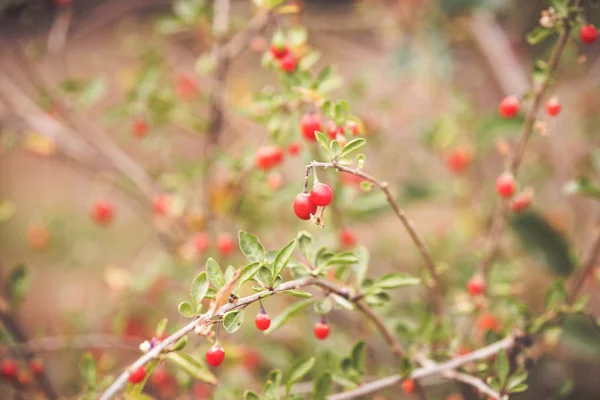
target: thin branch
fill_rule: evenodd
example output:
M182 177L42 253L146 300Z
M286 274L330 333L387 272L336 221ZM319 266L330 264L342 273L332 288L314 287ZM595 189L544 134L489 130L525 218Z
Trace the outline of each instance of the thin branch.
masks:
M388 203L391 207L398 218L404 226L423 259L432 279L428 284L430 294L435 311L439 318L442 314L442 289L441 279L434 260L430 252L403 209L397 203L389 189L387 182L380 181L371 175L366 173L359 169L355 169L341 165L335 162L327 163L314 161L306 166L307 169L314 168L335 168L336 170L346 172L360 177L372 183L380 189L385 196Z
M65 350L94 348L101 349L114 349L135 351L139 351L139 341L130 339L125 339L117 336L105 334L84 334L73 336L59 336L38 338L8 346L0 347L0 354L23 354L27 352L32 352L39 353Z
M574 277L572 283L568 296L569 304L573 304L577 298L578 294L582 288L586 278L596 266L600 253L600 231L596 237L586 257L581 266Z

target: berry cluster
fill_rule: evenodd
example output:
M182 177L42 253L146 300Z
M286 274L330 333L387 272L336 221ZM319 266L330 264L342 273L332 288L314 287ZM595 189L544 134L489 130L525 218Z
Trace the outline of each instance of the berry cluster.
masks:
M333 191L328 185L317 181L309 193L302 192L297 195L294 201L293 208L297 217L303 220L309 220L312 216L316 215L318 207L326 207L331 203L333 196Z
M345 136L345 132L349 131L354 137L360 133L360 128L357 122L350 120L343 125L338 125L334 120L328 120L326 132L330 139L338 141L342 147L348 142ZM323 123L319 114L313 113L306 113L301 117L300 124L300 131L303 137L308 141L316 141L316 132L323 132Z
M528 187L513 197L516 191L516 182L514 176L509 172L505 172L498 177L496 183L496 190L499 196L505 199L511 199L510 206L513 212L520 212L528 208L531 202L533 195L533 191Z

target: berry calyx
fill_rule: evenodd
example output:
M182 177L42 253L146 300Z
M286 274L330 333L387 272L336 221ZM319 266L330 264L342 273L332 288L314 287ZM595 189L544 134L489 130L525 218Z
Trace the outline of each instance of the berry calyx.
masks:
M482 295L485 291L486 286L485 285L485 281L479 276L473 276L467 283L467 291L470 296L477 296Z
M207 251L210 247L210 238L208 234L204 232L199 232L193 237L192 241L193 247L196 252L196 253L201 254Z
M322 130L322 124L321 117L317 114L305 114L301 117L300 124L300 129L303 137L310 141L316 141L316 137L315 132Z
M282 45L272 44L270 48L271 53L274 58L279 60L288 55L289 53L289 47L286 45Z
M295 71L297 66L297 59L291 54L287 54L281 58L280 61L280 66L283 71L287 73L291 73Z
M146 371L145 366L141 366L130 374L128 378L128 382L132 384L137 384L143 381L146 375Z
M231 235L227 234L221 234L217 239L217 249L220 255L224 257L231 255L234 249L234 241Z
M298 155L301 151L301 144L296 142L292 142L294 143L289 144L287 150L290 155L294 156ZM314 136L314 129L313 131L313 138Z
M510 198L514 193L516 189L516 185L514 176L510 172L505 172L498 177L496 183L496 190L499 196L503 198Z
M147 134L149 129L149 126L147 122L142 118L138 118L133 121L132 128L131 127L133 136L139 139L140 139L144 138Z
M472 151L467 148L458 148L449 153L446 159L446 163L449 169L455 174L459 174L466 170L470 164L472 160Z
M594 25L588 24L582 27L580 31L580 38L583 43L588 44L592 44L597 40L598 34L597 30Z
M317 209L317 205L310 201L309 194L305 193L300 193L295 197L293 208L295 213L297 217L303 220L309 220L311 215L316 214Z
M18 366L15 360L11 359L12 358L3 359L0 365L0 374L6 379L13 380L17 378L18 372Z
M560 112L562 108L561 104L558 102L557 98L553 97L548 100L546 104L546 111L549 116L557 116Z
M526 189L516 195L512 200L510 204L511 210L516 213L521 212L528 208L530 206L533 195L533 191Z
M33 375L39 375L43 373L45 369L43 364L41 360L36 358L30 361L29 366L30 369Z
M333 192L331 188L326 184L320 182L313 186L310 192L309 197L310 202L318 206L324 207L329 205L331 203L333 196Z
M210 348L206 353L206 360L209 365L213 367L217 367L221 365L225 358L225 353L223 348L217 343Z
M266 330L270 327L271 323L271 319L268 314L262 312L258 314L257 314L255 318L255 324L258 329L262 331Z
M504 98L501 102L499 106L499 111L502 117L507 118L512 118L518 114L520 107L519 100L514 96L509 96Z
M112 203L108 201L101 200L93 204L90 211L90 214L93 220L98 224L104 226L109 224L113 220L115 212L114 207Z
M152 209L154 214L163 216L168 214L169 208L170 199L166 196L162 195L159 195L154 198L152 205Z
M282 163L283 159L283 153L281 149L277 146L263 146L258 149L255 156L255 160L257 168L264 170L268 170Z
M357 241L354 232L348 229L345 228L341 230L340 236L340 240L342 247L349 248L353 247L356 245Z
M330 329L329 325L325 322L319 322L314 325L313 332L315 337L320 340L325 340L330 334Z
M401 387L402 385L402 390L407 394L411 394L414 392L415 388L415 383L413 379L406 379L402 382Z

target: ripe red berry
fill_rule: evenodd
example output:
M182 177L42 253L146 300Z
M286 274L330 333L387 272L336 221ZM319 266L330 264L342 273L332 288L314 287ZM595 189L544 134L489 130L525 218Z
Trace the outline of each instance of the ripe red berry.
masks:
M496 190L500 197L506 198L510 198L514 193L516 189L516 185L514 177L511 173L505 172L498 177L496 183Z
M520 107L519 100L513 96L509 96L504 98L501 102L499 106L499 111L502 117L507 118L512 118L518 114Z
M328 123L327 128L327 132L328 136L332 139L336 139L336 136L339 134L343 135L344 133L344 128L342 127L338 127L337 125L334 121L330 120Z
M402 385L402 390L407 394L411 394L414 392L415 388L415 384L414 380L410 379L406 379L402 382L401 387Z
M145 366L142 366L135 370L129 375L128 382L132 384L137 384L143 381L146 375L146 371Z
M301 150L301 144L297 142L292 142L294 143L289 144L287 149L289 154L293 156L295 156L299 154ZM314 138L314 129L312 134L313 136Z
M319 322L317 323L316 323L313 329L314 335L317 339L321 340L325 340L330 334L330 328L328 324L323 322Z
M484 332L490 331L498 333L501 329L501 325L499 320L493 314L489 313L485 313L480 316L477 321L477 327L481 333L486 333Z
M580 31L580 38L583 43L588 44L592 44L597 40L598 34L597 30L593 25L589 24L583 26Z
M227 234L221 234L217 239L217 249L220 255L224 257L228 256L233 252L234 248L234 241L231 235Z
M333 193L332 189L326 184L322 183L316 183L311 190L309 196L309 201L316 205L324 207L329 205L332 201Z
M274 58L279 60L288 55L289 53L289 47L286 45L280 45L272 44L270 48L271 53Z
M2 376L6 379L13 380L17 378L18 372L18 366L14 359L9 358L3 359L0 365L0 372Z
M223 348L218 344L214 344L206 353L206 360L209 365L213 367L217 367L221 365L225 358L225 353Z
M273 146L266 146L260 147L257 151L255 157L256 167L262 170L267 170L272 168L282 163L283 159L283 151L277 146L271 145Z
M280 66L283 71L289 73L291 73L295 71L297 66L297 61L295 57L291 54L286 55L280 59Z
M356 238L354 232L346 228L341 231L340 236L340 240L342 247L349 248L353 247L357 244Z
M257 314L255 318L255 324L258 329L262 331L263 331L267 330L270 326L271 322L271 319L268 314L264 313L260 312L262 313Z
M147 134L149 129L148 123L142 118L138 118L133 121L132 128L132 132L133 136L139 139L140 139L144 138Z
M479 276L473 276L467 283L467 291L470 296L477 296L481 295L485 292L486 284L485 286L485 281Z
M558 101L554 96L553 98L549 99L546 104L546 110L548 115L551 116L557 116L560 112L562 108L561 104Z
M169 204L170 202L168 197L163 195L159 195L154 198L152 206L153 213L156 215L161 215L163 216L167 214L169 210Z
M466 148L459 148L454 150L448 155L446 159L446 163L449 169L454 173L458 174L466 170L471 162L472 158L472 153L470 149Z
M317 114L308 113L303 115L300 121L300 125L302 136L306 139L310 141L316 141L315 131L322 131L322 124L321 117Z
M310 201L309 194L305 193L299 193L296 197L293 205L294 211L297 217L303 220L309 220L311 214L316 214L317 209L317 205L316 205Z
M192 241L194 249L195 249L196 253L201 254L207 251L210 247L210 237L207 233L203 232L198 232L194 237Z
M513 212L517 213L523 211L529 207L534 193L530 190L525 189L525 190L517 194L513 200L511 201L510 206Z
M36 358L30 361L29 365L31 372L35 375L39 375L43 373L44 371L44 365L41 360Z
M90 214L93 220L100 225L107 225L113 220L115 212L114 207L112 203L108 201L98 201L93 204L91 209Z
M360 133L360 129L358 124L354 121L348 121L347 123L347 127L348 127L352 135L355 136L359 134Z

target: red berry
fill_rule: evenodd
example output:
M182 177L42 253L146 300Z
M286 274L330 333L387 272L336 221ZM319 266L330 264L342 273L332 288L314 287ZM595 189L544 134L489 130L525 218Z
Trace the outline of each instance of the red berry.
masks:
M513 212L517 213L522 211L528 208L531 202L533 196L533 192L530 190L525 189L525 190L516 195L514 199L511 201L510 206Z
M0 365L0 372L2 376L6 379L8 379L13 380L17 378L18 372L18 366L16 362L12 359L8 358L3 360L2 361Z
M301 144L297 142L292 142L294 143L289 144L287 149L289 154L293 156L295 156L299 154L301 150ZM314 129L313 131L313 138L314 136Z
M486 331L499 332L501 329L501 325L499 321L493 314L489 313L485 313L480 316L477 321L477 328L483 333L488 332Z
M321 340L325 340L330 334L330 328L328 324L323 322L319 322L317 323L316 323L313 329L314 335L317 339Z
M322 183L318 183L314 185L310 192L309 197L310 202L318 206L324 207L329 205L332 201L333 193L332 189L326 184Z
M344 133L344 128L342 127L338 127L337 124L333 121L331 119L328 123L327 128L327 132L328 136L332 139L336 139L337 135L339 134L343 135Z
M194 237L192 241L193 242L193 246L195 250L198 254L201 254L207 251L210 247L210 237L207 233L203 232L198 232Z
M270 326L271 322L271 319L268 314L264 313L260 312L262 313L257 314L255 320L255 324L258 329L262 331L263 331L267 330Z
M128 380L128 382L133 384L137 384L143 381L146 375L146 370L144 366L141 366L130 374Z
M231 235L227 234L221 234L217 239L217 249L221 256L226 257L230 255L233 252L234 248L234 241Z
M279 60L280 59L281 59L289 54L289 48L287 45L279 46L275 44L272 44L270 48L271 53L274 58Z
M584 26L583 26L580 31L580 40L586 44L590 44L594 43L597 39L598 34L597 30L593 25L589 24L588 24Z
M467 284L467 291L470 296L477 296L481 295L485 292L485 288L486 288L485 282L481 277L477 276L470 278Z
M464 171L469 165L472 159L472 153L470 149L464 148L461 148L454 150L448 155L446 159L446 163L449 169L454 173L458 174Z
M190 100L194 98L198 92L196 83L194 77L186 75L179 75L176 80L176 86L178 94L183 100Z
M280 59L280 66L283 71L289 73L291 73L295 71L297 66L297 61L295 57L291 54L286 55Z
M156 215L163 215L163 216L167 214L169 210L169 204L170 202L168 197L163 195L159 195L154 198L152 206L153 212Z
M208 364L214 367L217 367L221 365L225 358L225 353L223 348L218 344L213 345L206 353L206 360Z
M360 133L360 129L358 124L354 121L348 121L347 123L347 127L348 127L352 135L355 136L359 134Z
M414 380L410 379L406 379L402 382L401 387L402 385L402 390L407 394L411 394L414 392L415 388L415 384Z
M315 131L322 131L322 124L321 117L317 114L304 114L301 119L300 124L302 136L306 139L310 141L316 141Z
M512 118L518 114L520 107L519 100L513 96L509 96L504 98L501 102L499 106L499 111L502 117L507 118Z
M41 360L40 360L36 358L30 361L29 365L31 372L35 375L39 375L43 373L44 371L44 365Z
M500 197L506 198L510 198L514 193L516 189L516 185L514 177L511 173L505 172L497 178L496 185L496 190Z
M114 207L112 203L108 201L98 201L93 204L90 213L93 220L100 225L107 225L113 220L115 211L114 212Z
M267 170L272 168L282 163L283 159L283 153L281 149L277 146L271 145L273 146L266 146L260 147L257 151L255 157L256 167L262 170Z
M340 234L340 240L342 247L350 248L355 246L357 242L356 239L355 235L352 230L347 229L343 229Z
M141 118L138 118L133 121L132 130L132 132L133 136L139 139L143 138L147 135L149 128L148 124L145 120Z
M309 220L311 214L316 214L317 209L317 205L311 202L308 193L299 193L296 197L293 205L294 211L297 217L303 220Z
M557 99L553 97L547 101L546 108L547 114L550 116L557 116L560 112L562 108L561 104L559 103Z

